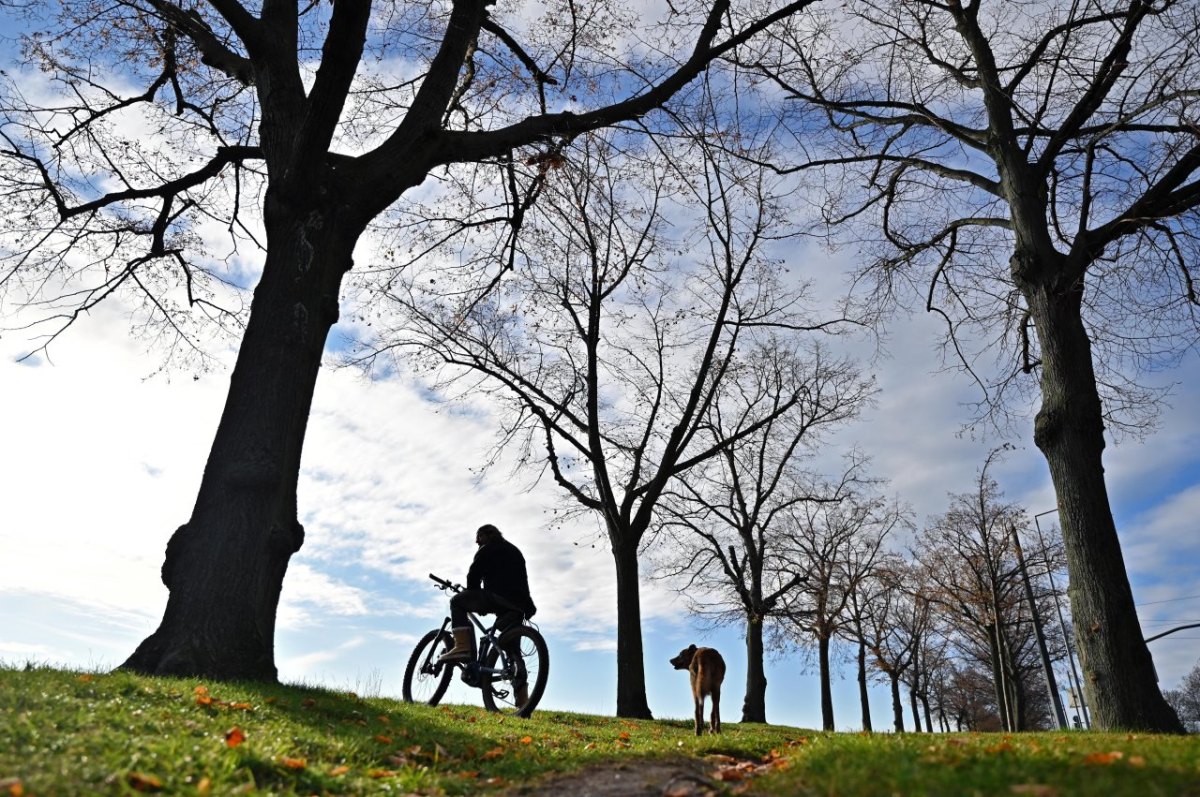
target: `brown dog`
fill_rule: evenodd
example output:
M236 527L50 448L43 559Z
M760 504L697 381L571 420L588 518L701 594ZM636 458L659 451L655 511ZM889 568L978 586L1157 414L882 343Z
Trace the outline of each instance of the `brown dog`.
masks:
M704 702L707 695L712 697L712 708L710 726L710 733L721 733L719 707L721 686L725 673L725 663L717 650L710 648L698 648L694 643L670 660L675 669L685 669L689 671L695 709L695 734L702 735Z

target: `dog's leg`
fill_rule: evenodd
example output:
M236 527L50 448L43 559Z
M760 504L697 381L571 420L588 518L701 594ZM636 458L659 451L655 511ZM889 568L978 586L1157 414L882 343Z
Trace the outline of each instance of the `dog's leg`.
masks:
M703 725L703 720L704 698L703 693L697 689L694 693L695 717L695 734L698 736L702 735Z
M711 725L710 727L711 733L717 734L721 733L720 714L719 710L720 698L720 685L713 688L711 695L712 699Z

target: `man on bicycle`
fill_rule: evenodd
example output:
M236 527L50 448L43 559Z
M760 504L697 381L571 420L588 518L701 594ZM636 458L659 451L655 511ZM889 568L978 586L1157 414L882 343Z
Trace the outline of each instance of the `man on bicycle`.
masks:
M438 663L467 661L471 658L474 642L474 634L466 612L501 615L513 612L513 622L520 622L519 614L531 618L537 610L530 596L525 560L517 547L507 540L494 525L486 524L477 529L475 540L478 548L467 575L467 588L454 595L450 601L451 621L454 646L438 659ZM525 703L524 684L519 684L517 696L518 705Z

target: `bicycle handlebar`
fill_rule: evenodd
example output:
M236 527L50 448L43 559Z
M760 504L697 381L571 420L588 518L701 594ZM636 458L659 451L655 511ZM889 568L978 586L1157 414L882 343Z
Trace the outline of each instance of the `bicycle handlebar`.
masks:
M454 592L461 592L463 588L461 585L452 583L448 580L440 578L434 574L430 573L428 577L437 584L437 588L441 590L446 590L448 589Z

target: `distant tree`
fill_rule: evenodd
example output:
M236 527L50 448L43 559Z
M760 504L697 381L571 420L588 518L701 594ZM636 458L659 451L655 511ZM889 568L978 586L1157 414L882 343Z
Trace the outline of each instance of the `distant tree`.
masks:
M1200 660L1182 680L1178 689L1168 691L1164 693L1165 697L1174 708L1191 733L1200 733Z
M1039 667L1021 574L1011 541L1010 527L1025 527L1024 510L1015 504L1002 502L1002 493L987 471L1002 449L992 450L977 476L974 492L951 495L951 506L945 514L934 518L916 537L914 555L924 564L931 599L947 617L946 623L958 629L958 648L991 668L999 712L1004 729L1011 731L1028 729L1027 710L1031 675Z
M350 0L333 2L198 0L3 0L3 10L19 16L24 67L0 73L0 263L5 298L23 310L45 345L109 295L122 294L137 302L135 324L166 336L171 353L202 349L191 328L199 317L218 316L241 341L227 399L191 516L168 543L162 577L170 593L161 624L124 665L148 673L274 680L274 617L287 563L302 543L296 488L307 421L328 332L339 317L342 287L358 244L374 221L431 177L473 185L474 213L456 217L456 235L491 227L519 232L521 216L564 142L589 131L646 118L738 45L813 2L802 0L743 14L726 1L673 3L657 18L607 6L551 8L535 2ZM220 304L219 290L243 280L243 249L266 251L244 328L237 304ZM645 713L635 686L619 705L623 713ZM385 251L370 271L395 273ZM507 260L494 258L497 277Z
M790 507L785 555L794 571L805 575L798 588L785 596L785 616L795 635L802 640L812 638L817 647L823 730L835 730L832 696L831 644L851 619L852 597L860 584L871 576L884 553L884 544L890 534L909 523L905 510L895 502L869 492L870 484L864 489L851 491L839 502L803 502Z
M1200 253L1200 103L1200 22L1192 0L1098 0L1034 2L1003 0L915 0L899 3L851 0L820 20L788 26L746 60L789 99L783 127L788 139L803 141L803 170L820 170L826 220L854 224L833 235L857 238L868 254L863 283L877 287L871 299L879 308L910 300L945 318L945 347L981 388L983 409L1002 424L1012 410L1023 416L1039 400L1032 437L1047 461L1057 499L1071 581L1070 595L1086 685L1099 727L1179 732L1181 725L1157 688L1154 668L1139 625L1105 483L1103 459L1107 429L1145 430L1156 394L1137 382L1140 375L1168 366L1196 347L1200 315L1194 268Z
M916 567L894 553L882 558L865 583L861 594L870 596L870 601L863 601L861 613L855 617L855 624L875 669L890 687L894 732L905 732L903 705L899 688L916 655L916 650L925 636L932 619L927 600L921 595Z
M663 505L663 529L674 538L661 560L660 575L672 580L693 609L707 615L726 616L745 625L747 677L741 721L766 723L765 624L785 614L788 597L812 577L790 560L791 512L800 505L849 501L860 479L860 462L855 460L837 484L827 484L802 468L828 429L849 421L871 396L871 386L849 362L831 358L817 347L804 356L769 349L748 363L741 390L709 408L709 425L716 439L728 438L762 410L760 406L797 393L797 385L803 382L805 399L735 444L675 482Z

